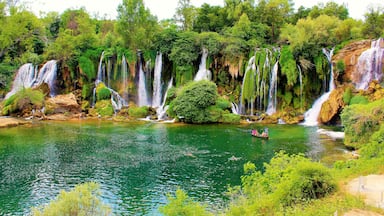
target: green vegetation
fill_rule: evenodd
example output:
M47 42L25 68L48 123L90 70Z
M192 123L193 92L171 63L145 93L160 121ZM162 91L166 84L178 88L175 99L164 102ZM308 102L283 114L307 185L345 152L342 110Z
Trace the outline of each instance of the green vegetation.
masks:
M101 82L97 85L96 90L96 95L97 101L110 99L111 95L111 91L106 87L104 83Z
M27 110L32 111L32 109L41 109L43 105L44 101L44 94L43 92L39 90L35 90L28 88L24 88L11 96L7 99L3 101L3 104L2 115L9 115L13 113L17 113L18 111Z
M45 205L38 207L32 208L32 215L35 216L65 215L110 215L111 211L110 207L102 203L99 197L100 197L99 184L92 182L82 184L78 185L69 192L62 190L58 196L56 200L51 201L46 207Z
M356 95L354 96L350 99L350 103L349 103L350 105L357 104L367 104L369 103L368 99L364 96L360 95Z
M110 100L99 100L101 101L97 101L95 105L95 109L96 109L98 114L103 117L112 116L114 114L114 110L113 108Z
M345 138L344 143L349 146L359 148L369 140L374 132L378 130L381 122L384 120L384 99L383 99L367 104L358 104L347 106L343 111L341 117L344 127L345 134ZM352 103L352 97L351 102Z
M143 107L130 107L128 111L130 117L137 118L144 118L148 116L149 112L149 107L145 106L141 106Z

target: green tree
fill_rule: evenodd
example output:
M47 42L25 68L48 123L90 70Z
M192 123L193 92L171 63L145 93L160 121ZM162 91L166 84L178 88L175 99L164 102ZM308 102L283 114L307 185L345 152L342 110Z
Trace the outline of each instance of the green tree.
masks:
M157 18L151 14L149 10L145 8L143 0L123 0L122 4L119 5L117 11L118 11L117 28L118 31L124 40L125 42L125 46L133 50L140 49L146 49L152 46L152 43L154 36L158 29Z
M384 36L384 9L383 7L373 8L375 7L370 7L369 6L368 11L364 16L365 16L365 21L362 32L363 34L364 35L370 38L377 38L381 36Z
M296 62L292 53L289 46L284 46L281 51L280 61L279 61L281 65L281 71L287 78L287 82L288 86L292 87L297 81L298 79L298 73L297 69Z
M182 30L187 31L188 31L192 30L193 26L193 21L195 20L196 14L196 9L195 7L191 5L190 0L179 0L178 3L178 5L176 9L176 13L174 17L176 21L177 22L181 24L181 26Z
M315 18L319 17L321 15L333 16L339 18L337 19L343 20L347 19L349 14L347 6L344 4L339 5L336 3L331 1L329 2L328 2L324 5L323 3L319 3L318 5L313 6L310 13L309 14L310 17Z
M201 6L201 7L197 9L197 14L193 24L193 31L200 32L221 32L222 29L226 26L228 26L228 23L225 11L222 7L218 6L210 6L209 4L205 3Z

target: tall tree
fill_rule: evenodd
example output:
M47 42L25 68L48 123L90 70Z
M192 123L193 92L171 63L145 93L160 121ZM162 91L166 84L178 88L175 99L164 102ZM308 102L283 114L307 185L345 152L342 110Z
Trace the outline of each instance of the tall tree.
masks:
M145 6L143 0L123 0L122 4L118 5L118 12L117 29L120 34L124 38L126 46L132 49L146 49L151 46L154 35L157 31L158 26L157 23L157 18L151 14L149 10Z
M190 0L179 0L178 2L178 6L176 9L175 20L179 23L180 23L183 30L187 31L192 30L193 24L193 22L196 16L197 12L195 7L191 5Z
M365 15L365 23L363 27L363 35L365 35L369 37L370 38L377 38L381 36L384 36L384 8L380 7L375 9L374 7L370 7Z

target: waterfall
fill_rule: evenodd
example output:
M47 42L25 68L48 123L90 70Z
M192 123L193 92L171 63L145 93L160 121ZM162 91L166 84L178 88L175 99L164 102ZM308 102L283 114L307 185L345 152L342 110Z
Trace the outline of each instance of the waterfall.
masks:
M157 112L158 120L164 120L165 116L166 116L166 112L168 108L168 106L165 106L166 101L167 97L168 91L173 85L173 79L172 77L170 81L169 81L167 89L164 96L163 101L161 105L161 106L158 107L156 111Z
M205 48L203 48L203 53L201 59L200 66L199 64L199 69L196 75L195 76L194 81L207 80L211 80L211 73L210 71L206 69L206 62L208 55L208 50Z
M139 71L139 75L138 92L138 106L148 106L148 97L146 87L146 79L145 74L143 70L142 64L140 62Z
M358 59L358 63L356 69L352 75L352 80L355 85L356 89L367 89L371 81L376 80L381 81L383 77L383 73L384 45L384 38L378 38L380 39L371 42L371 48L363 52Z
M154 73L153 90L152 107L158 107L161 105L162 89L161 81L162 63L162 53L159 52L156 57L155 64Z
M122 81L122 87L123 91L122 92L124 101L127 103L123 105L126 106L128 105L128 95L129 97L128 90L128 69L126 59L124 54L122 57L121 73Z
M277 80L278 66L278 62L276 62L274 66L271 74L269 90L269 98L268 107L266 113L269 115L271 115L275 113L276 112L277 102Z
M242 84L242 86L239 100L240 100L238 108L238 113L240 114L244 114L245 112L244 104L242 104L246 101L243 101L244 90L247 74L248 76L249 71L255 69L255 56L253 56L249 59L248 63L244 76Z
M30 63L25 64L20 67L14 79L11 91L5 96L6 100L8 98L20 90L24 88L30 88L38 86L44 83L48 84L50 91L50 96L52 97L56 95L56 85L55 85L57 74L57 69L56 60L47 61L39 71Z
M300 111L302 110L303 106L303 77L301 68L298 64L297 67L299 72L299 76L300 90Z
M241 113L240 112L238 105L235 103L233 102L232 101L231 106L232 113L237 115Z
M44 83L47 83L49 87L50 91L50 96L52 97L56 96L56 87L55 83L57 75L57 61L55 60L51 60L47 62L46 62L40 70L38 76L33 85L36 86L40 85Z
M30 63L29 63L22 65L18 70L18 71L14 79L11 91L6 94L5 99L6 99L13 95L19 91L23 88L29 88L33 85L35 77L35 71L34 66Z
M331 63L334 48L333 48L329 51L324 48L323 47L323 52L326 56L329 64L330 66L330 75L329 86L329 90L316 100L310 109L304 114L305 120L303 124L303 125L308 126L315 126L319 123L318 122L317 120L320 113L321 109L323 103L328 100L330 94L335 87L333 75L333 71L332 62Z
M104 82L104 77L103 73L104 75L103 65L102 63L104 58L104 54L105 52L103 51L100 58L98 67L98 71L97 75L96 84L99 82Z

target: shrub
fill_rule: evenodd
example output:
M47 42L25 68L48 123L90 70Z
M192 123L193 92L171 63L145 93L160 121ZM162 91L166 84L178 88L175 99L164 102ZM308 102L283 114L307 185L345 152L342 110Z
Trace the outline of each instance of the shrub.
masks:
M209 112L208 107L216 103L217 95L217 86L212 82L203 80L201 81L188 83L181 91L180 95L178 95L171 106L173 112L168 112L170 113L174 112L177 117L183 118L185 122L192 123L204 123L211 122L210 116Z
M352 92L351 88L347 88L344 93L343 96L343 100L344 104L349 105L352 97Z
M238 115L231 113L224 113L222 116L221 122L222 121L223 123L227 123L234 124L239 123L241 118L240 115Z
M95 78L96 76L96 72L95 67L92 61L92 60L87 57L83 56L82 55L79 59L79 66L81 70L86 76L89 81Z
M382 123L379 130L372 134L370 141L367 145L364 145L361 149L361 153L362 157L367 158L371 158L380 157L384 158L384 124Z
M96 96L98 101L104 100L106 99L110 99L111 95L111 94L110 90L106 87L104 83L101 82L97 85L96 90Z
M336 69L338 73L339 76L343 75L345 71L345 65L344 60L341 60L337 61L336 65Z
M357 95L353 96L350 100L350 105L357 104L368 104L369 102L367 98L361 95Z
M189 198L187 194L181 190L179 188L176 192L175 197L168 195L168 204L159 208L160 213L161 213L167 216L182 216L197 215L201 216L208 215L212 215L212 214L205 210L205 206L203 206Z
M221 97L219 97L216 101L216 106L223 110L229 109L227 110L231 109L231 103L227 100Z
M3 106L2 114L5 115L9 115L25 109L40 108L43 106L44 100L44 94L43 92L39 90L35 90L28 88L23 88L23 89L19 91L5 100L3 103L4 108Z
M130 107L128 112L129 114L129 116L136 118L144 118L148 116L149 111L149 107L145 106L141 106L143 107Z
M93 182L89 182L75 186L71 191L67 192L63 190L61 191L56 200L51 201L48 206L41 206L36 208L32 208L32 215L37 216L63 215L110 215L111 211L110 207L102 203L99 197L100 196L99 185Z
M95 109L97 110L98 114L102 116L103 117L108 116L112 116L114 114L114 110L113 108L110 100L100 100L102 101L97 101L95 105Z

